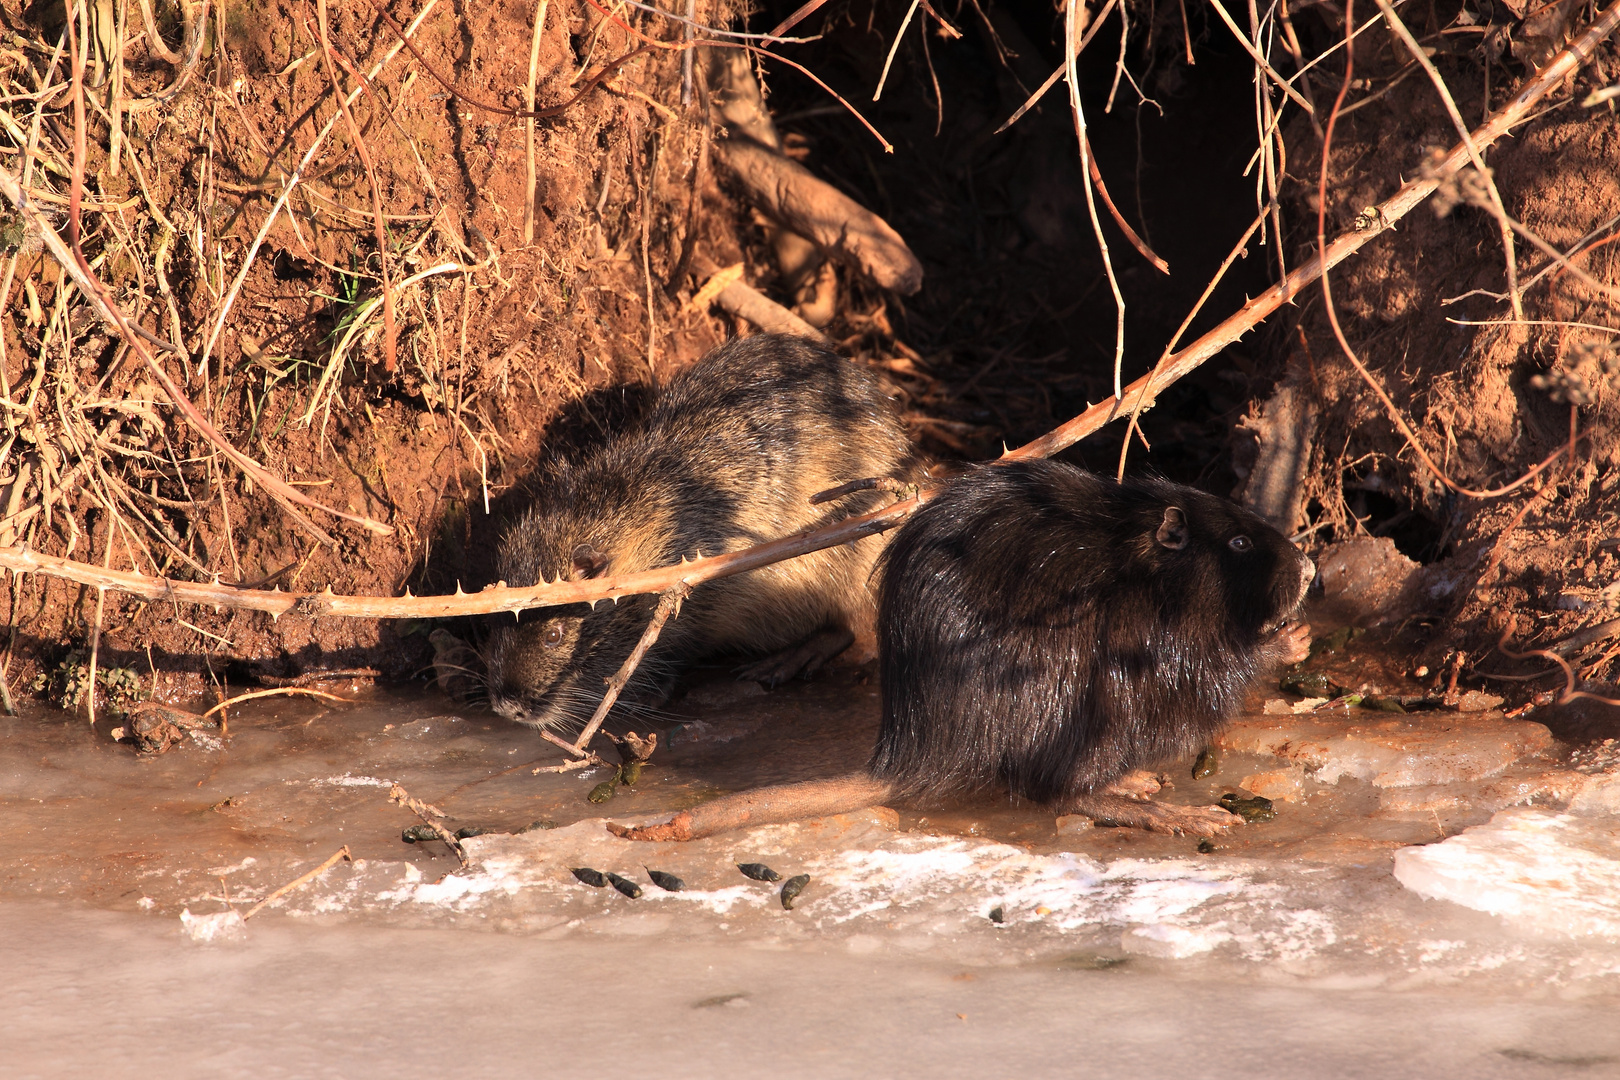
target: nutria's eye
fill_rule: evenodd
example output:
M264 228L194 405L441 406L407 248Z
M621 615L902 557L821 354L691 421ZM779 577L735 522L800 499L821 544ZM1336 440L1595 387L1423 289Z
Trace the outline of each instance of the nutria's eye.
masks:
M1250 538L1244 535L1240 535L1232 538L1229 542L1229 547L1233 550L1239 552L1245 552L1251 549L1252 545Z
M543 642L546 648L554 648L561 642L563 635L561 624L554 623L547 627L543 637Z

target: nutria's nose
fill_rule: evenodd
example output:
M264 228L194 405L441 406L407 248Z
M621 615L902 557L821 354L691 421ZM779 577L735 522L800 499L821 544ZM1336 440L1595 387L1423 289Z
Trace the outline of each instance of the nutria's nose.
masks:
M498 714L512 721L522 723L528 721L528 711L520 700L496 692L491 699L491 708Z

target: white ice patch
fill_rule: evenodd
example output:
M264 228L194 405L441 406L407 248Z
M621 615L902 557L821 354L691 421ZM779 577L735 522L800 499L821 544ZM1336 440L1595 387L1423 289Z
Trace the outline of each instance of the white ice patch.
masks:
M191 940L201 943L238 939L246 935L245 922L239 912L232 910L194 917L188 909L184 909L180 916L183 929Z
M211 733L195 729L189 729L187 733L193 742L200 748L207 751L218 751L224 749L224 741L219 737Z
M235 865L222 867L210 868L207 873L215 877L222 877L242 871L256 865L257 861L255 857L248 856Z
M312 779L304 782L318 786L392 788L394 781L367 776L355 776L350 773L346 772L340 776ZM290 784L300 781L286 781Z
M524 884L510 875L487 869L481 872L453 873L431 882L406 882L396 889L379 892L377 899L386 903L417 903L458 910L465 910L481 898L491 894L511 895L517 893Z
M1016 846L983 840L881 832L862 834L853 846L804 857L797 826L771 826L749 831L730 848L704 852L699 865L667 865L692 883L719 887L666 892L633 874L644 890L635 907L729 918L779 915L779 888L734 878L731 863L766 854L785 876L802 868L812 878L790 918L827 932L917 947L975 926L995 933L989 913L999 907L1000 925L1045 935L1120 933L1126 950L1169 959L1199 955L1229 944L1248 959L1298 961L1312 956L1340 938L1330 914L1297 905L1284 886L1255 878L1255 863L1204 859L1119 859L1107 863L1076 853L1037 854ZM471 914L508 897L540 910L588 899L596 892L571 876L572 866L613 867L624 873L658 849L625 843L607 835L600 821L587 821L533 835L472 837L467 843L473 865L436 881L399 880L377 899ZM598 895L611 901L596 914L615 921L630 913L608 889Z
M1438 844L1400 849L1394 855L1394 875L1403 885L1425 898L1449 900L1469 908L1494 914L1535 933L1563 936L1620 936L1620 817L1580 818L1532 808L1512 808L1498 812L1488 824L1471 828Z
M1231 939L1231 934L1218 929L1185 927L1167 923L1130 927L1122 934L1121 947L1125 952L1167 959L1180 959L1210 951Z
M822 918L836 925L885 909L920 907L983 917L991 907L1002 907L1004 923L1033 922L1063 931L1114 923L1143 927L1180 924L1210 899L1238 893L1251 883L1231 870L1183 860L1120 860L1108 865L1079 854L1036 855L1014 846L972 840L903 836L876 850L851 850L828 856L813 866L825 891L816 904Z

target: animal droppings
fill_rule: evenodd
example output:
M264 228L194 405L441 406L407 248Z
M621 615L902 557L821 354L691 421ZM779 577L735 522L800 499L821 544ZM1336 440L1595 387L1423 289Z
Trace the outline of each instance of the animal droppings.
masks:
M764 864L756 863L747 863L745 864L737 864L737 868L744 876L756 881L769 882L775 882L781 880L781 875Z
M629 898L634 899L640 898L643 894L641 887L634 882L608 871L605 875L606 880L619 892Z
M683 880L678 876L664 872L644 867L651 881L660 888L666 891L677 892L684 890L686 886Z
M795 901L811 880L809 874L801 874L788 879L783 883L780 894L781 905L786 910L793 910Z

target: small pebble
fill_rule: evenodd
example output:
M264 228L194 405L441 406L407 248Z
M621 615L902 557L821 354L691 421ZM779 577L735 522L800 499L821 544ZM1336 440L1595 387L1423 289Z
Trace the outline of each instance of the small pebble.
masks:
M765 882L775 882L781 880L781 875L764 864L756 863L747 863L745 864L737 864L737 868L745 876L753 880Z
M1005 921L1005 914L1003 906L998 906L991 909L988 914L989 920L994 923L1002 925Z
M606 880L619 892L629 898L634 899L640 898L643 894L641 887L632 881L608 871L605 875Z
M666 891L676 892L684 890L686 886L683 880L678 876L664 872L643 867L654 884Z
M811 880L809 874L800 874L785 881L782 886L780 894L781 905L786 910L793 910L795 900Z
M603 888L609 884L609 877L601 872L590 868L574 868L571 873L581 882L594 888Z

